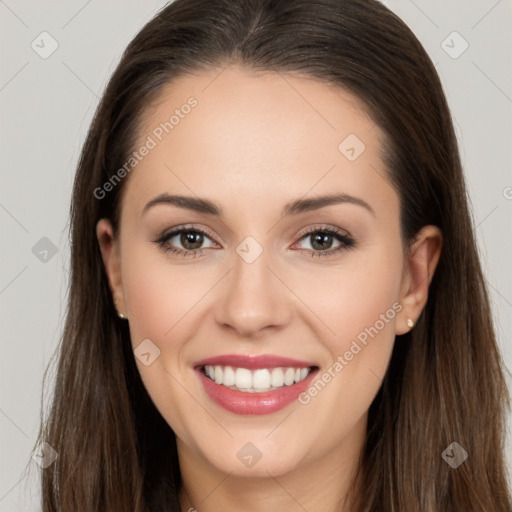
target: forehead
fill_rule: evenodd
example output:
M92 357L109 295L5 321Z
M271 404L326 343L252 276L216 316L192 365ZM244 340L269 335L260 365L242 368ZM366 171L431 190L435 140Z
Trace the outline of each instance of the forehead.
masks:
M341 189L347 193L365 193L367 197L382 195L382 187L390 189L380 157L383 133L372 120L362 102L344 89L307 77L271 72L259 72L243 67L233 66L182 76L166 86L146 109L140 124L135 150L145 145L151 147L130 174L125 200L140 209L151 194L167 192L193 193L202 197L213 196L221 202L242 194L248 199L260 197L285 201L291 197L302 196L310 190L312 194ZM385 201L391 190L387 190L381 199Z

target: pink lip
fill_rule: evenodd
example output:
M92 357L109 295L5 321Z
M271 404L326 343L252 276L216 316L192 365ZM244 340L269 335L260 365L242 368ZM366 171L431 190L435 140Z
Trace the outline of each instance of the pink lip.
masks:
M209 358L203 359L195 363L194 367L199 367L207 365L230 366L251 369L286 367L302 368L316 366L314 362L303 361L274 355L241 355L233 354L231 355L222 355Z
M270 391L252 393L234 390L214 382L202 372L205 365L233 366L251 369L283 367L291 367L300 368L316 366L309 362L269 355L255 356L231 355L225 355L210 358L199 361L195 364L195 369L206 392L213 402L227 410L236 414L249 415L259 415L272 413L282 409L297 399L299 395L307 389L318 372L318 367L313 368L305 379L297 383Z

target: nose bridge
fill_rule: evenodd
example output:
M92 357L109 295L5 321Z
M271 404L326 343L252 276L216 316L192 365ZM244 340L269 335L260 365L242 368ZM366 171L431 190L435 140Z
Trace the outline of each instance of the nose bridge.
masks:
M227 277L227 281L216 308L216 320L221 324L230 326L245 336L253 335L267 327L276 327L284 325L288 320L290 311L285 291L278 288L283 286L270 269L272 257L271 253L252 237L246 237L237 247L232 256L232 270Z

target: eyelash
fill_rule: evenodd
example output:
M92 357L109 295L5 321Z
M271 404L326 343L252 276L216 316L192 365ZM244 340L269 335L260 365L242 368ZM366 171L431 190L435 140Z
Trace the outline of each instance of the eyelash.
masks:
M306 251L311 253L311 257L320 257L331 256L345 250L352 249L355 245L355 241L350 235L333 228L324 226L310 228L301 235L297 243L305 239L313 233L320 233L330 235L334 237L340 242L340 246L333 249L322 251L316 251L308 249L297 249L300 251ZM188 227L184 226L170 232L162 234L154 243L158 244L164 252L169 253L183 257L190 257L194 258L199 256L209 249L207 248L192 250L184 250L168 245L168 241L177 235L190 232L202 234L211 239L214 238L206 231L192 226Z
M320 257L331 256L352 248L355 247L355 239L346 232L345 233L337 229L326 226L321 226L319 227L315 226L305 231L300 237L298 241L301 241L308 238L312 233L320 233L330 235L339 241L340 245L336 248L323 251L314 251L307 249L298 249L301 251L306 251L311 253L311 257Z

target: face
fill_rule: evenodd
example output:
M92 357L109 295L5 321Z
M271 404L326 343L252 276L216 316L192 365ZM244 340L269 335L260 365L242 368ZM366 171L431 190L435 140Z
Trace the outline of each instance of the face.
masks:
M180 457L235 475L278 475L317 464L334 454L346 453L365 438L367 411L385 375L396 335L407 331L407 317L417 318L422 306L421 286L410 292L415 275L428 265L430 251L417 250L420 271L412 270L400 237L399 198L390 183L379 155L383 135L354 95L315 80L231 67L175 80L146 111L139 133L137 161L126 180L121 210L119 234L113 238L108 220L98 223L98 234L109 279L119 310L128 317L131 339L141 377L154 403L177 436Z

